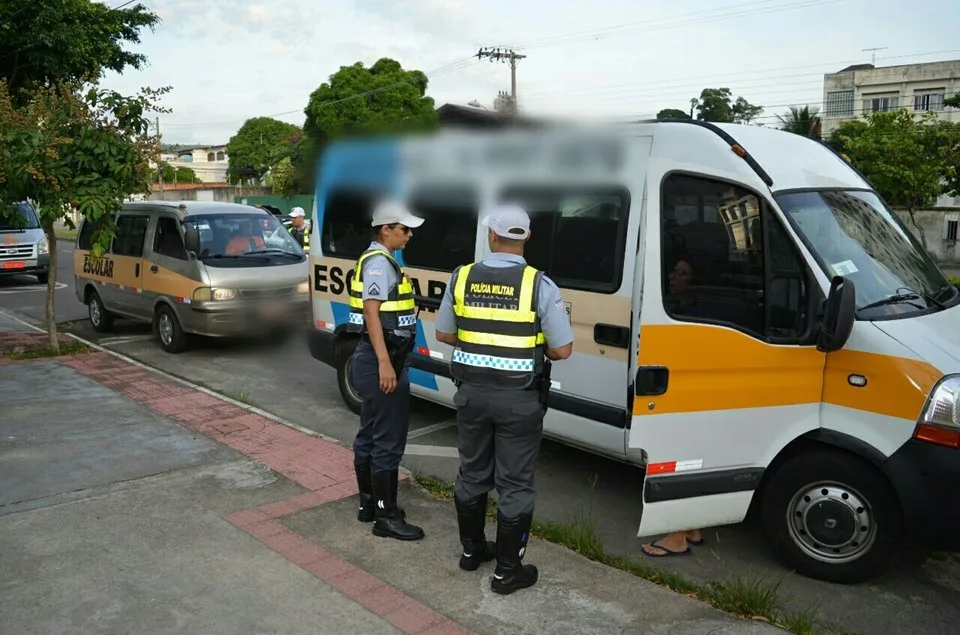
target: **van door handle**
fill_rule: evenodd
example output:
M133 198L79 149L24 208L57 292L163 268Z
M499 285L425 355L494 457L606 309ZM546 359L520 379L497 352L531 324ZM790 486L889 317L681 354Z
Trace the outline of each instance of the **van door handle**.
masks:
M135 268L135 276L138 277L140 276L140 263L136 263Z
M630 329L627 327L600 323L594 325L594 341L599 344L628 349L630 342Z
M669 376L669 371L666 367L658 366L642 366L638 368L635 385L635 394L639 396L651 396L662 395L667 391Z
M150 268L150 271L153 273L157 273L158 271L158 266L154 265L153 264Z

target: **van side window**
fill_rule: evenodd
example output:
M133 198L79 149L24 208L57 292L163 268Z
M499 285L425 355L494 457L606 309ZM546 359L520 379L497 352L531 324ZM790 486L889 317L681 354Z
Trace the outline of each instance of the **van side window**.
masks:
M77 248L80 250L91 250L93 246L93 240L95 233L99 228L101 224L100 222L92 220L83 220L78 237L78 244Z
M782 225L755 194L728 183L680 174L667 177L662 187L662 258L664 307L677 320L721 323L760 337L797 338L805 327L806 291L805 267L796 249Z
M407 201L411 211L425 219L425 223L414 230L414 236L403 251L403 261L407 266L439 271L451 272L459 266L473 262L475 258L475 249L479 210L479 195L472 187L444 186L423 187L414 191Z
M146 216L120 216L117 220L117 227L116 234L113 240L112 253L119 256L142 257L146 234L150 219Z
M527 211L531 218L531 236L523 253L529 264L543 271L562 288L612 293L619 289L623 274L625 241L629 202L629 193L623 188L583 187L516 187L503 190L500 201L517 203Z
M372 240L372 230L371 223L373 208L381 193L372 190L353 188L334 188L327 196L324 205L321 233L321 248L324 256L333 256L348 259L356 259L369 245Z
M159 217L157 225L153 249L154 253L165 256L181 260L187 260L187 255L183 240L179 230L177 219L166 217Z

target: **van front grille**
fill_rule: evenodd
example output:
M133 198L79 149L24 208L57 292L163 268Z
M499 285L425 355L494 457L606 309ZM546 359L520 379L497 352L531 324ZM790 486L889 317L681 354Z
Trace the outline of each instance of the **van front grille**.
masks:
M25 245L5 246L0 243L0 260L18 260L33 257L34 245Z
M239 289L240 298L254 300L286 297L294 294L296 287L292 286L289 287L281 287L262 289Z

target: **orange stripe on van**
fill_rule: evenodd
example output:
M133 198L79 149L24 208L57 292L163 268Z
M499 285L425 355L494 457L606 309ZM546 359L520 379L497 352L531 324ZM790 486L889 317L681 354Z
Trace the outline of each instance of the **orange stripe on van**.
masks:
M634 400L634 416L785 406L822 402L912 420L918 417L928 394L941 375L933 366L917 360L846 350L825 355L812 347L772 346L731 329L691 324L642 326L638 361L640 365L665 367L669 370L668 391L663 395L651 397L639 396ZM853 373L868 378L864 387L852 386L847 379Z

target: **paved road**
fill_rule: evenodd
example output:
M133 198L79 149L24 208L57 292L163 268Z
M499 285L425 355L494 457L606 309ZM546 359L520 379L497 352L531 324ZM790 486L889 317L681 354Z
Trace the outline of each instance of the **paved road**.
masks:
M828 584L789 574L772 557L756 527L749 524L706 531L707 545L698 548L694 557L651 561L656 565L679 571L702 583L729 576L762 574L771 580L786 575L781 588L785 597L799 608L820 603L821 619L850 633L952 633L960 619L960 556L953 555L925 558L914 553L885 577L868 584L850 587ZM163 354L147 327L118 320L115 332L105 336L94 333L85 320L71 325L75 332L140 361L230 395L243 395L260 407L296 423L341 440L352 440L358 418L344 406L337 391L335 372L313 360L298 337L283 345L206 341L199 348L177 356ZM537 517L564 522L575 514L590 511L595 519L597 532L612 553L640 555L640 543L636 538L642 477L641 471L552 442L545 442L538 467L539 503ZM452 411L427 403L415 402L412 413L410 438L405 466L452 481L457 469L455 446L456 434ZM79 303L70 295L58 306L67 315L85 315ZM0 306L9 306L10 296L0 295ZM61 282L72 274L61 268Z
M41 321L45 319L45 293L46 285L40 285L34 276L23 275L0 278L0 308L11 309ZM61 241L57 243L58 257L57 278L58 288L55 295L55 309L58 323L81 319L87 316L86 308L76 300L74 293L73 266L73 244Z

